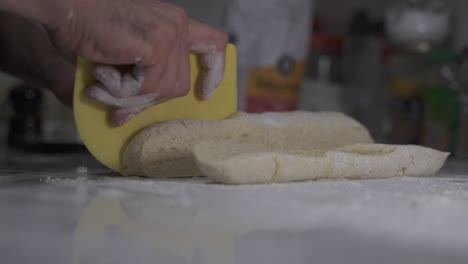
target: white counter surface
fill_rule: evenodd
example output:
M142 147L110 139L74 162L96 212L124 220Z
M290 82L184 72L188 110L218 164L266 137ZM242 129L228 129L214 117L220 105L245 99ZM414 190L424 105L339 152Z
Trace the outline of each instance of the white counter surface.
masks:
M89 166L93 162L80 158L56 166L43 164L35 166L10 162L8 168L0 172L0 263L204 263L357 263L361 264L372 263L468 263L468 164L451 160L439 175L429 178L398 178L383 180L342 181L240 186L217 185L200 178L196 179L159 180L136 178L117 178L104 170Z

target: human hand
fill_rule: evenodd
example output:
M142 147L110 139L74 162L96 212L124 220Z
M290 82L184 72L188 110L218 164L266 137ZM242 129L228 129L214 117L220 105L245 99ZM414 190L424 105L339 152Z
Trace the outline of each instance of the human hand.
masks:
M130 0L122 1L110 0L88 1L73 0L67 20L61 22L51 33L52 38L58 47L68 53L74 53L100 64L94 69L94 74L99 83L89 87L87 93L89 97L113 107L112 120L117 125L121 125L140 112L149 107L167 100L186 95L189 91L190 85L189 50L201 55L201 65L203 69L199 89L199 96L203 99L209 98L224 77L224 60L227 38L224 32L187 18L185 12L179 7L155 0ZM121 73L112 65L134 65L132 73Z

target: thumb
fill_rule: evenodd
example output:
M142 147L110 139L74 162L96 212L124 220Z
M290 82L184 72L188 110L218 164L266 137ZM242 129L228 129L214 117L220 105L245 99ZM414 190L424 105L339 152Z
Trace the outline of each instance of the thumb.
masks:
M200 55L200 65L202 68L197 85L198 95L201 99L208 99L214 92L224 77L225 61L225 55L228 39L227 34L223 31L193 20L189 20L189 44L190 50Z

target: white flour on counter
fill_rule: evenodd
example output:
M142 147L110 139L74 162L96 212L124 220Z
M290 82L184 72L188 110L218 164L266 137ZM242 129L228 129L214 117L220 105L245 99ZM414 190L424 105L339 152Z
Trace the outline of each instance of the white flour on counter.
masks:
M50 183L69 187L81 185L86 185L89 190L100 189L100 195L116 194L128 208L138 208L136 218L143 216L139 221L146 222L157 216L160 221L167 221L168 226L174 224L170 216L171 211L196 213L198 218L187 218L183 221L179 221L180 228L190 226L194 228L231 228L241 232L248 232L256 230L291 230L338 226L352 228L368 234L378 234L420 243L439 244L452 247L462 246L468 248L468 229L464 227L468 217L468 178L445 176L434 178L398 178L382 180L368 180L328 182L323 181L296 183L238 186L213 184L203 178L177 179L165 179L161 180L134 178L109 178L95 181L88 179L49 179ZM162 207L168 216L161 219L159 213ZM217 215L214 219L203 217L205 213L210 216Z
M394 263L457 264L468 263L468 228L468 176L455 173L466 171L466 166L455 166L449 161L447 172L431 178L396 178L381 180L315 181L296 183L233 186L214 184L203 178L167 179L112 177L108 174L86 175L72 173L39 173L35 179L31 174L16 176L18 183L0 189L0 206L2 210L0 221L0 245L9 248L7 256L33 257L42 260L34 252L40 252L44 263L66 263L69 242L72 236L77 240L76 234L84 234L88 240L79 237L80 245L92 247L94 253L83 251L85 257L113 256L118 260L133 260L136 253L144 259L166 263L162 257L168 248L156 249L139 236L144 235L171 246L171 239L184 234L177 243L191 240L205 252L212 252L213 247L232 242L217 240L216 235L231 234L235 237L236 258L240 257L239 263L310 263L325 260L329 263L349 263L374 264L377 257L380 264ZM229 263L195 260L191 263ZM153 249L148 252L140 249L147 247ZM48 243L39 243L47 238ZM23 260L15 263L30 263Z

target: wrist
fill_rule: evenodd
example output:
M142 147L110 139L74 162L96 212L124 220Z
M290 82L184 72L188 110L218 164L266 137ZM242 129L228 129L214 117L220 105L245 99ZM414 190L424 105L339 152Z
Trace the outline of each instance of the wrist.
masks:
M48 36L41 26L28 19L6 13L0 12L0 50L0 69L12 75L22 79L38 87L50 87L55 86L56 79L60 79L64 76L62 73L68 65L50 41Z
M61 23L65 19L69 16L73 9L71 8L73 0L0 0L0 10L28 19L33 20L41 24L49 30L55 30Z

